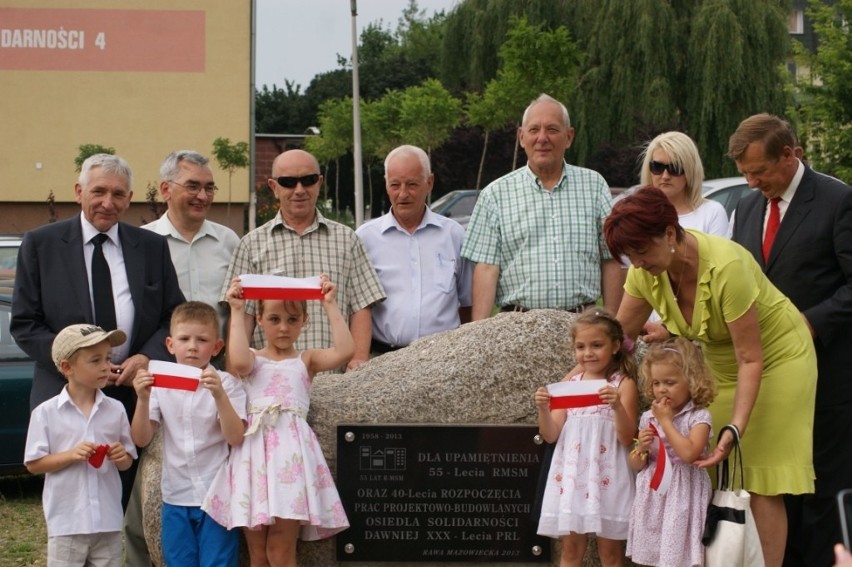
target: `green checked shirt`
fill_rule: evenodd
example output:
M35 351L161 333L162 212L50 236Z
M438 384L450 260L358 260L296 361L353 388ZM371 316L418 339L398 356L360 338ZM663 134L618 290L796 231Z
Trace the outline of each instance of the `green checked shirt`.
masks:
M571 309L576 306L595 302L601 295L601 262L611 258L603 237L603 223L611 208L611 196L605 180L598 172L565 164L561 180L552 191L545 190L527 165L494 181L482 191L472 215L461 254L473 262L495 265L500 268L495 301L498 306L517 305L529 308Z
M280 211L273 219L244 236L234 252L222 289L221 300L226 302L226 295L232 278L244 274L264 274L299 278L315 276L325 272L337 287L337 302L345 320L349 320L351 314L384 299L385 294L360 240L351 229L339 223L325 219L317 210L315 222L300 235L284 223ZM307 301L309 322L296 343L296 350L330 347L332 343L330 325L319 301ZM262 349L266 342L261 330L257 325L251 342L253 347ZM247 301L246 313L253 316L256 312L256 301Z

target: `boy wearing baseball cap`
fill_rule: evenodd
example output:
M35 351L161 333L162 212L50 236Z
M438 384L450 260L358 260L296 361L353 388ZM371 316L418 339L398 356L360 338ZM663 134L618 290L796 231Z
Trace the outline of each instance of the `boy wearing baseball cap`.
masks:
M110 376L110 349L125 342L126 334L118 329L108 332L90 323L67 326L55 337L52 347L53 362L69 382L58 395L40 404L31 414L24 458L25 465L32 474L45 474L43 504L48 533L48 566L58 560L81 565L121 565L123 515L121 503L121 484L118 472L130 467L136 454L126 413L121 403L104 395L101 391Z

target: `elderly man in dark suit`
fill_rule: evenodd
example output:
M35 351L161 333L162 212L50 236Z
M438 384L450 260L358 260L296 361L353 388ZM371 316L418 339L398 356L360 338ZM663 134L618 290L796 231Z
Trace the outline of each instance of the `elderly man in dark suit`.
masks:
M790 124L774 115L760 114L745 119L730 138L728 154L756 192L741 201L736 209L732 238L751 251L768 277L801 311L814 339L818 362L818 376L814 431L815 494L786 498L789 526L784 566L828 566L833 564L832 545L840 541L841 536L834 498L838 490L852 486L852 342L852 189L841 181L816 172L802 164L796 156L796 139Z
M130 168L121 157L98 153L84 161L75 189L76 199L82 209L81 215L33 230L25 235L19 252L12 307L11 332L19 346L36 362L30 400L31 409L60 392L66 383L51 359L51 345L56 334L69 324L90 323L122 329L129 338L124 347L116 347L111 354L113 375L103 393L122 401L131 419L136 402L132 379L138 369L146 366L150 359L170 359L164 343L172 310L184 301L165 238L155 233L118 222L132 199ZM122 477L123 501L126 507L135 474L134 466L131 473ZM104 269L97 266L108 266L105 291L96 293Z

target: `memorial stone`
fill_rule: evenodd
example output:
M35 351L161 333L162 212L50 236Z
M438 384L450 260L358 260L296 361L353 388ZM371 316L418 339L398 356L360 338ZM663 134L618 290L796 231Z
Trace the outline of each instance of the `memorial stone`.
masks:
M525 313L507 313L418 340L405 348L373 359L352 373L317 376L314 381L309 422L316 433L330 466L334 468L337 461L338 427L344 425L502 425L537 424L532 392L539 386L560 380L575 364L570 345L569 329L576 315L556 310L535 310ZM141 469L146 489L143 498L146 537L150 547L159 549L159 459L153 448L146 452ZM335 538L318 542L298 542L298 564L303 567L365 567L376 562L338 562ZM425 567L445 565L452 562L447 557L433 561L396 561L390 554L386 559L388 565ZM599 565L593 539L584 566ZM517 562L500 564L505 567L538 566L542 563ZM552 565L559 565L558 545L552 545Z

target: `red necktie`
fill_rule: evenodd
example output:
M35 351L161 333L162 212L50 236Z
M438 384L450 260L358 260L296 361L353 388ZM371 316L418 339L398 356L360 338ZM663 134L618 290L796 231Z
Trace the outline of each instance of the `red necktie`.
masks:
M780 214L779 203L781 199L780 197L775 197L770 200L770 211L763 242L763 255L765 263L768 260L769 254L780 224Z

